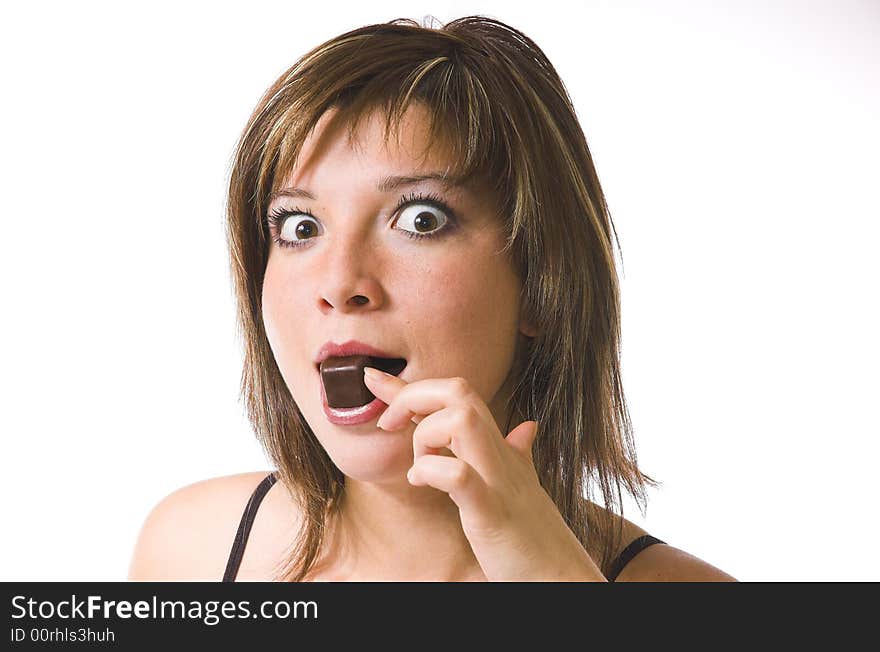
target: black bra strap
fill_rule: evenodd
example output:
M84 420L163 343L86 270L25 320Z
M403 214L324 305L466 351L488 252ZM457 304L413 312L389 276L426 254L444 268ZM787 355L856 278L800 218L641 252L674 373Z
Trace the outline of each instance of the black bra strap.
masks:
M655 544L665 544L665 542L651 535L643 535L630 543L621 553L612 565L612 569L606 580L613 582L626 565L640 552L645 548Z
M255 517L260 504L266 493L275 483L277 479L273 471L263 479L255 489L250 498L243 513L233 544L222 581L227 582L234 582L243 556L247 540Z

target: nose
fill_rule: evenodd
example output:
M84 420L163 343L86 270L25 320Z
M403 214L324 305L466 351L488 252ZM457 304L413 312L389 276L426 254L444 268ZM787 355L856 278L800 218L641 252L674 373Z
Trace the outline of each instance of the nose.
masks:
M376 276L377 269L376 248L363 240L363 234L354 234L351 238L329 244L323 253L324 263L320 271L317 300L319 309L325 313L335 310L341 313L350 313L355 311L376 310L384 304L383 290Z

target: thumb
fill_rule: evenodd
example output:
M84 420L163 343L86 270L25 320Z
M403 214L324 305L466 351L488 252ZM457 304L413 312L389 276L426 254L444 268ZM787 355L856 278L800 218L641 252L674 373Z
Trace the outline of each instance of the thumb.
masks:
M531 460L532 458L532 446L537 434L538 428L538 421L524 421L512 430L505 439L513 447L525 455Z

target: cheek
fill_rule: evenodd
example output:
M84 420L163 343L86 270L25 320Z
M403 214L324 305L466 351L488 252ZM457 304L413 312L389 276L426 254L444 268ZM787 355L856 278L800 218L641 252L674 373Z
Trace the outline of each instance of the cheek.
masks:
M279 276L274 270L271 261L267 266L264 277L261 300L263 321L268 339L274 351L277 338L284 333L276 327L283 322L282 314L285 309L283 303L283 293L279 292Z
M420 312L440 325L444 330L461 332L460 329L478 329L486 319L490 317L486 309L489 296L488 288L477 280L469 270L458 268L447 270L442 274L437 276L438 282L425 289L420 302L422 306Z
M519 287L514 273L499 261L482 254L435 266L417 280L410 279L411 286L402 291L401 296L407 297L405 312L408 332L422 335L414 338L422 360L431 360L432 371L448 376L465 375L487 393L491 393L493 384L506 374L515 347L519 307Z
M273 265L270 259L264 278L262 293L262 313L263 323L269 344L280 370L287 380L285 371L289 369L298 354L296 345L300 340L300 329L292 326L303 325L301 319L302 311L297 309L302 299L291 289L296 287L286 281L282 266Z

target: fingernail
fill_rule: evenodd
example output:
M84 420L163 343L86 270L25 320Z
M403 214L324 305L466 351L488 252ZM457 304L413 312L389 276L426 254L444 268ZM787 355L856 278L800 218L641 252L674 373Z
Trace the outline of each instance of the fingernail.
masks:
M383 418L387 412L387 408L386 411L382 413L377 421L377 425L376 423L377 428L384 430L388 430L387 429L383 423Z
M371 379L377 380L381 380L390 375L377 369L369 367L364 367L364 372L365 376Z

